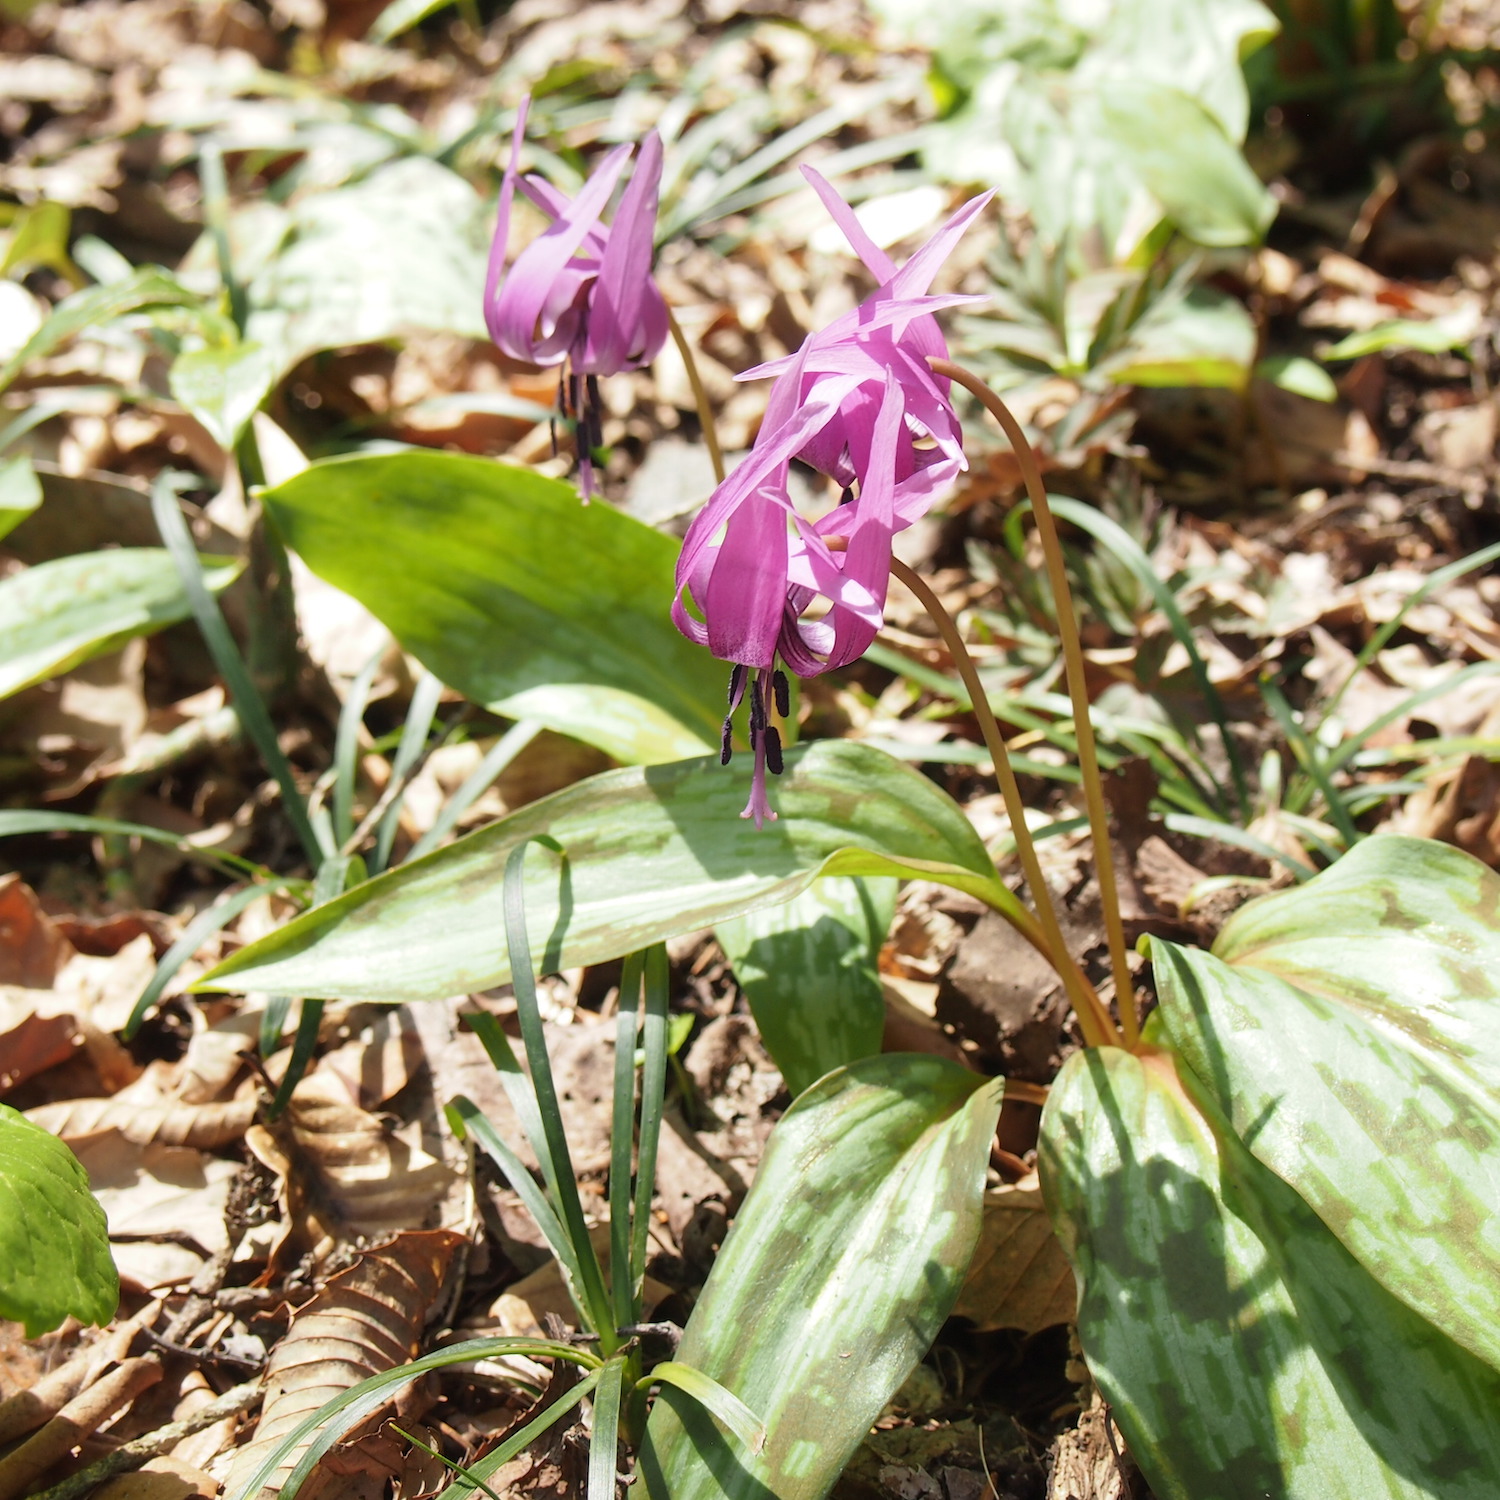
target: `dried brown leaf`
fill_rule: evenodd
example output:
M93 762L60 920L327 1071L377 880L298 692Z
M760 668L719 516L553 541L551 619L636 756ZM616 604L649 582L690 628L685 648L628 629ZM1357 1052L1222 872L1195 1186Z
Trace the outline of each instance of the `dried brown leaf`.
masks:
M138 1146L157 1144L210 1150L238 1140L252 1121L257 1103L254 1097L200 1105L178 1104L141 1104L119 1097L103 1099L80 1099L41 1106L26 1112L29 1120L70 1143L113 1130Z
M406 1232L384 1246L365 1253L354 1265L334 1278L294 1316L289 1330L273 1350L265 1371L266 1396L254 1440L237 1452L225 1489L235 1493L248 1483L262 1462L296 1425L332 1397L370 1376L392 1368L415 1355L428 1309L436 1302L446 1269L462 1237L446 1230ZM278 1472L283 1478L296 1461L293 1454Z
M42 909L35 894L17 874L0 876L0 985L42 990L50 987L58 970L72 953L71 947Z
M1072 1321L1076 1311L1076 1292L1070 1268L1050 1224L1036 1176L986 1192L979 1246L953 1311L984 1331L1013 1327L1029 1333Z

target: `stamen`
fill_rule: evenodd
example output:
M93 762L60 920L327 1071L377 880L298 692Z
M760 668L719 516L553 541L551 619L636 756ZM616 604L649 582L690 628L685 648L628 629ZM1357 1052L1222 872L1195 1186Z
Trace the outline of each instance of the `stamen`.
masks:
M784 671L777 669L772 674L772 682L777 713L783 719L790 718L790 700L789 681Z
M729 766L732 756L732 715L726 715L722 725L720 758L721 766Z
M784 769L782 746L778 730L773 726L767 726L763 735L766 766L773 775L781 775Z
M742 699L748 677L748 668L742 664L735 664L731 671L728 690L728 701L731 712L737 708Z

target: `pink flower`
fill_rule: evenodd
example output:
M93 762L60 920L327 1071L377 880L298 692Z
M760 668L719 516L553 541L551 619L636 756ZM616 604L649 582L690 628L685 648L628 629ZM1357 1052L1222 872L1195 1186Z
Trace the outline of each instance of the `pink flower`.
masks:
M602 444L597 378L648 365L662 350L669 332L666 305L650 273L662 154L661 142L654 130L644 138L634 172L609 227L601 217L634 149L626 144L612 149L572 201L538 176L516 177L519 155L530 98L520 106L502 187L484 294L485 319L493 341L507 356L536 365L565 367L558 386L561 413L576 422L579 469L585 500L592 492L592 450ZM504 265L513 195L516 186L554 221L550 227L522 251L506 275Z
M776 376L760 434L745 461L718 487L689 530L678 564L674 620L683 632L734 665L721 759L729 761L732 717L748 686L755 769L747 818L774 817L766 798L765 772L779 770L781 740L769 714L774 700L784 699L778 660L804 678L847 664L864 653L882 624L893 536L927 512L945 486L966 468L960 426L944 381L933 375L926 360L948 353L932 313L979 298L926 295L937 269L991 194L966 203L900 270L867 237L849 207L817 173L803 169L858 254L882 283L858 308L808 338L796 354L739 377ZM841 504L814 522L797 511L788 492L789 465L794 458L833 478L844 492ZM688 592L702 613L699 621L687 609Z

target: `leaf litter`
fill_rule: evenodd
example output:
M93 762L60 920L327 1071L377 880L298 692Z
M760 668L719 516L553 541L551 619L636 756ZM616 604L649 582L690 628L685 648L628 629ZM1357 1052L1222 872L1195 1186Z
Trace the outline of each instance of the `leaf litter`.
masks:
M268 1001L186 995L188 979L274 923L262 901L209 939L129 1045L118 1035L160 957L224 887L193 849L285 868L293 844L191 628L179 626L0 703L0 773L7 805L91 811L169 832L186 847L29 837L8 844L0 891L0 1097L74 1144L106 1209L126 1296L111 1330L67 1328L29 1347L0 1329L1 1495L43 1491L254 1382L255 1397L83 1494L179 1499L236 1485L295 1418L338 1389L461 1332L546 1330L570 1316L559 1276L511 1191L467 1157L441 1123L441 1102L463 1092L532 1160L465 1011L515 1018L505 992L383 1013L332 1005L320 1024L314 1063L276 1120L266 1110L289 1049L256 1066L252 1044ZM714 125L704 161L731 163L835 96L859 97L841 148L908 131L925 117L920 54L873 46L870 18L850 0L810 6L795 25L761 7L520 3L484 29L445 21L405 48L361 41L374 6L93 0L5 21L0 81L13 148L0 170L6 196L65 205L102 240L212 286L193 142L207 128L263 174L229 226L246 266L299 235L303 256L251 286L286 373L256 432L284 473L351 434L549 464L548 386L476 338L472 283L483 234L470 182L495 165L495 131L463 133L499 97L540 76L627 110L633 74L694 88L693 110ZM1092 502L1134 538L1186 618L1244 755L1297 771L1259 686L1271 674L1328 747L1364 735L1343 775L1369 793L1362 826L1420 833L1500 863L1500 679L1466 670L1500 659L1497 576L1480 569L1415 597L1438 569L1495 540L1498 191L1494 149L1482 132L1456 155L1438 132L1414 137L1374 193L1349 190L1312 136L1285 141L1283 217L1271 245L1216 269L1215 284L1249 308L1265 346L1301 358L1356 341L1326 401L1259 379L1242 392L1149 388L1095 402L1092 424L1066 425L1087 393L1055 374L1013 392L1057 489ZM1018 1095L1001 1118L979 1252L953 1322L840 1480L839 1496L1110 1500L1144 1491L1066 1338L1073 1293L1034 1185L1037 1102ZM95 393L106 379L146 390L152 349L130 326L85 334L27 369L5 408L56 398L31 451L46 503L0 544L6 571L102 543L154 545L145 485L164 466L193 466L201 488L183 507L201 549L230 551L250 527L238 479L200 426L170 403ZM673 1007L692 1027L661 1150L649 1279L653 1315L681 1324L787 1098L711 934L674 946ZM794 194L720 211L708 169L683 181L669 212L718 232L667 246L659 279L702 360L726 448L747 446L763 414L764 388L732 375L795 349L806 331L853 306L864 288L803 224ZM931 1051L1043 1088L1079 1038L1013 932L952 894L913 884L880 957L888 1044ZM806 728L898 745L959 799L1015 884L1009 826L986 781L977 732L941 644L894 590L882 658L806 686ZM1265 794L1248 826L1261 852L1187 831L1153 804L1159 774L1122 753L1114 810L1135 929L1210 937L1236 903L1293 877L1307 831L1285 799ZM963 495L901 543L980 639L985 677L1024 695L1052 683L1030 553L1003 526L1018 497L1014 465L979 441ZM327 774L337 708L366 660L383 651L368 723L398 730L417 674L355 602L294 571L297 640L268 643L285 751L308 784ZM444 287L416 303L384 269L349 306L296 310L326 256L319 194L377 192L383 171L445 208ZM670 527L708 493L686 372L670 350L654 369L620 380L604 418L608 494ZM1158 600L1075 535L1096 705L1122 720L1190 693L1191 664ZM617 969L606 965L549 980L547 1024L587 1210L603 1226ZM533 1411L545 1366L495 1361L441 1373L399 1400L397 1425L466 1462ZM445 1476L379 1416L325 1459L312 1484L363 1495L433 1494ZM501 733L501 722L445 694L446 745L426 760L401 806L398 839L414 843ZM602 767L597 751L543 735L469 808L460 828L488 820ZM1097 888L1083 835L1063 831L1041 846L1074 946L1104 980ZM1043 731L1013 725L1030 804L1056 825L1080 814L1052 728L1066 716L1043 709ZM577 1489L581 1451L567 1431L496 1477L504 1495ZM69 290L65 272L40 269L15 287L17 328ZM616 138L607 109L581 107L564 127L573 152ZM374 807L389 767L365 730L360 813ZM450 169L393 159L422 131L451 145ZM1495 45L1474 5L1443 21L1460 47ZM1395 324L1440 327L1447 348L1381 347ZM238 624L253 606L248 587L224 600ZM1400 614L1400 628L1366 660L1359 652ZM289 66L314 86L282 88Z

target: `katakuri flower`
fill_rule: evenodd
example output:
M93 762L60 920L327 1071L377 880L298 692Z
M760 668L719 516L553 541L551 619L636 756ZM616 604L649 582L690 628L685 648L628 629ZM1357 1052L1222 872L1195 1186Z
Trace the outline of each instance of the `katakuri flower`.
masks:
M964 296L930 296L927 291L940 265L992 195L983 194L963 206L900 270L869 238L848 205L815 171L803 169L853 247L881 284L858 308L806 339L798 353L738 377L776 376L759 436L749 456L716 490L688 532L678 564L673 619L684 633L733 665L720 759L730 760L733 716L748 691L755 766L746 818L775 818L766 797L766 773L780 771L781 744L770 710L786 715L787 686L778 662L805 678L847 664L862 655L881 626L890 570L891 538L928 511L944 489L967 466L946 380L933 375L927 360L948 354L933 312L983 299ZM787 488L793 458L832 478L842 490L842 503L814 521L797 511ZM703 618L690 614L685 596L690 595Z
M670 332L666 304L650 273L663 147L655 130L644 138L633 174L609 226L601 218L635 148L625 143L610 151L571 201L539 176L516 174L530 98L520 106L500 193L496 232L490 253L484 298L485 321L496 346L509 357L544 367L560 366L558 403L561 414L574 423L581 486L586 501L592 492L592 450L602 444L598 377L635 369L655 360ZM513 196L516 186L554 222L519 254L507 273L504 268Z

